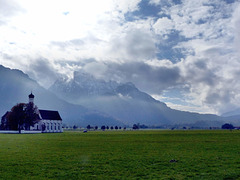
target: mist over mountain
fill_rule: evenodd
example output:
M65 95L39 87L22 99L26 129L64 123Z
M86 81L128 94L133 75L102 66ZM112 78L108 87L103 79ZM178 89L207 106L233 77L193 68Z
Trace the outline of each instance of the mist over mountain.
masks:
M35 81L31 79L25 74L22 71L9 69L4 67L0 65L0 101L1 99L0 108L0 116L2 116L5 112L10 110L13 106L20 102L27 103L28 101L28 96L32 91L35 96L35 103L38 107L40 109L54 110L58 110L63 119L63 123L71 125L75 124L81 126L87 126L88 124L95 125L100 125L104 124L109 125L120 125L124 124L120 122L114 118L106 114L97 111L91 110L80 105L74 105L67 102L59 98L53 93L47 90L42 87Z
M130 82L126 83L120 83L112 81L105 81L102 79L95 79L92 75L79 71L81 72L74 72L74 76L72 80L61 79L57 80L49 89L58 96L71 103L82 105L88 108L95 109L115 117L125 124L130 125L137 123L154 126L167 125L175 125L182 124L196 126L221 126L224 120L223 118L215 115L207 114L202 114L179 111L167 107L166 104L156 100L146 93L142 92L136 88L134 84Z
M222 114L221 116L225 117L234 116L240 116L240 108L236 109L232 111L227 112Z
M6 68L0 65L0 97L1 101L0 106L0 115L2 115L18 103L23 102L28 102L28 96L32 91L35 96L35 103L40 109L55 110L59 111L63 119L63 123L71 125L87 126L88 124L101 126L102 125L127 125L132 126L132 124L137 123L144 124L150 126L163 126L186 125L198 127L220 126L225 122L239 123L240 116L222 117L209 114L202 114L179 111L170 108L163 103L156 100L146 93L142 92L131 82L125 83L120 83L112 81L105 81L101 79L97 79L90 75L82 72L75 72L73 80L59 79L47 90L39 85L36 81L32 80L28 75L19 70Z

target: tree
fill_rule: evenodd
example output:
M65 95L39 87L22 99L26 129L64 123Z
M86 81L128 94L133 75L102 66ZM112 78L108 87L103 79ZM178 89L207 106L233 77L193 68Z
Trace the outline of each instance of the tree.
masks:
M90 124L89 126L88 124L87 129L90 130L91 128Z
M21 128L22 130L26 117L26 115L24 109L25 104L24 103L20 103L20 104L15 105L11 110L7 116L7 122L9 126L9 129L14 130L19 130L19 133L21 133Z
M143 124L142 125L138 125L139 128L144 129L148 128L149 127Z
M75 130L78 128L75 124L73 127L74 131Z
M132 128L132 129L136 130L139 129L139 126L135 124L134 124Z
M7 130L19 130L19 132L20 134L22 129L29 130L30 130L30 126L34 126L39 120L39 117L37 113L37 107L35 107L33 103L23 104L25 103L20 103L12 107L11 111L6 113L2 118L1 124L1 128Z
M98 128L98 126L95 126L95 130L99 129Z
M102 128L101 129L104 131L106 128L104 125L100 127Z
M37 112L37 107L33 105L35 104L31 103L28 103L25 108L24 110L25 114L25 120L24 122L25 130L30 130L30 126L34 126L34 124L36 124L39 120Z
M118 130L118 126L115 126L115 130Z
M234 129L234 126L231 124L227 123L223 125L222 124L222 129Z
M108 131L109 127L109 126L107 126L106 128Z
M114 129L112 125L110 128L112 131Z

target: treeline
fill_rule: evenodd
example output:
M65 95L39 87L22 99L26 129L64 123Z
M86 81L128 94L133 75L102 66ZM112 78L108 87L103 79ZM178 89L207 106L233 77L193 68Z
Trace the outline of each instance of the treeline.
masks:
M106 130L115 130L113 129L118 130L119 128L119 130L123 129L126 130L126 126L123 127L119 126L106 126L104 125L100 127L96 126L92 127L89 125L86 127L89 131L90 129L99 130L97 129Z
M77 125L71 126L63 125L63 128L67 129L71 129L75 130L80 129L95 130L123 130L121 129L126 130L127 128L125 125L124 127L120 126L104 126L106 125L100 126L94 126L88 125L85 127L78 127Z
M63 127L64 129L68 129L71 130L71 129L75 130L80 129L95 130L119 130L134 129L132 130L145 129L149 127L143 124L142 125L138 123L139 124L133 124L133 126L131 127L127 126L129 127L125 126L108 126L104 125L100 126L94 126L88 125L85 127L80 127L76 125L70 126L64 124Z
M106 125L98 126L97 125L95 126L88 125L85 127L80 127L76 125L70 126L69 126L65 124L63 126L64 129L75 130L81 129L84 130L119 130L133 129L132 130L146 129L150 128L151 129L167 129L176 130L181 129L185 130L190 129L225 129L240 129L240 127L236 127L231 124L228 123L224 124L220 127L208 127L210 128L204 127L190 127L190 128L185 126L181 127L162 127L150 126L150 127L143 124L142 124L136 123L138 124L133 124L133 126L104 126Z

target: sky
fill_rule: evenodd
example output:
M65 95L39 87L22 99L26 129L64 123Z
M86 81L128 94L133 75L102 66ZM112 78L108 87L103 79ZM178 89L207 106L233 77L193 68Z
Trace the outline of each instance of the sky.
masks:
M71 79L74 71L83 71L91 74L97 78L122 82L132 82L142 91L146 92L161 101L166 103L169 107L181 110L203 113L212 113L221 114L240 107L240 0L139 0L28 0L0 0L0 64L10 68L19 69L26 73L46 88L50 87L56 79L64 77Z

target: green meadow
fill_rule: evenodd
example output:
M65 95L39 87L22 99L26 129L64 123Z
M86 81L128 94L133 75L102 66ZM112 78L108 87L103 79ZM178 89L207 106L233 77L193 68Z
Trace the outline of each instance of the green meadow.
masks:
M0 179L240 179L240 131L236 130L232 131L224 130L169 131L159 130L147 131L91 131L86 133L80 132L67 132L56 134L0 134Z

